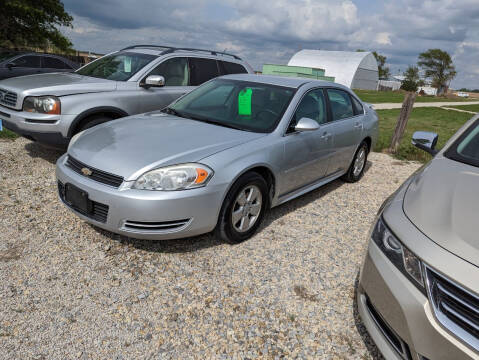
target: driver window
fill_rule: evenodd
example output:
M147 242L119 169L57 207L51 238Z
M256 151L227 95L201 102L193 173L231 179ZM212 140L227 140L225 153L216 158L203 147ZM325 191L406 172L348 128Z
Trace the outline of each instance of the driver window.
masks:
M165 79L165 86L188 86L189 78L189 71L187 58L178 57L166 60L157 66L149 75L162 75Z
M315 89L306 94L301 101L297 108L296 112L290 125L290 129L293 129L296 124L300 119L304 117L312 119L318 122L319 125L326 123L327 121L326 105L323 90L321 89Z

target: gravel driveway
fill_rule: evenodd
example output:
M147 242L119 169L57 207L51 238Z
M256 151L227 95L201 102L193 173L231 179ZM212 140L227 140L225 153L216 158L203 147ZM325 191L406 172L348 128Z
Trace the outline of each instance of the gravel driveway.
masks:
M358 319L354 304L354 287L367 242L366 234L380 204L392 192L420 165L398 161L384 154L370 154L367 173L359 183L349 184L337 181L271 211L259 233L249 241L235 246L220 243L209 235L183 240L152 242L123 238L90 226L74 216L57 200L54 164L60 153L42 148L24 139L0 141L0 359L200 359L291 358L360 359L377 358L377 351Z

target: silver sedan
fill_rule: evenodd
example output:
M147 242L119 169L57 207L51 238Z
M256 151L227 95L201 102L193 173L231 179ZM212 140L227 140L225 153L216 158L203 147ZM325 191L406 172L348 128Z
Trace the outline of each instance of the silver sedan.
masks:
M350 89L334 83L304 79L262 76L243 74L222 77L209 81L163 110L121 119L86 130L73 138L67 153L57 161L57 173L60 199L82 219L104 229L132 237L157 240L187 237L214 231L224 242L237 243L246 240L258 230L266 210L306 193L340 177L349 182L356 182L363 176L368 153L375 143L378 132L378 119L374 109L360 101Z

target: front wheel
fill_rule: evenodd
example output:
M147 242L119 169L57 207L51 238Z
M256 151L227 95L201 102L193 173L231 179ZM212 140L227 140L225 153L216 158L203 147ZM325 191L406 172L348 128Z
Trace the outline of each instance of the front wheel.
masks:
M344 181L352 183L360 180L364 174L365 167L366 167L368 152L369 149L367 143L363 141L360 145L356 152L352 162L348 171L343 177Z
M254 235L262 221L269 201L268 194L268 187L264 178L255 172L249 172L239 178L234 184L228 193L224 201L220 214L217 226L215 231L216 235L224 241L233 244L241 243Z

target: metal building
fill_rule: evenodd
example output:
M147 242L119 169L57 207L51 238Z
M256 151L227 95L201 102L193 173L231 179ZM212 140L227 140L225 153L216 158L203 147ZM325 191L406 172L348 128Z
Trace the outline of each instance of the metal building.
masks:
M374 56L371 52L357 52L335 51L313 50L302 50L293 55L288 64L290 66L297 66L326 69L326 75L335 77L335 82L349 87L353 89L357 89L376 90L378 85L378 67L377 62Z

